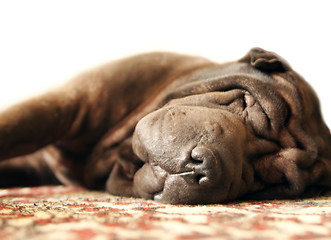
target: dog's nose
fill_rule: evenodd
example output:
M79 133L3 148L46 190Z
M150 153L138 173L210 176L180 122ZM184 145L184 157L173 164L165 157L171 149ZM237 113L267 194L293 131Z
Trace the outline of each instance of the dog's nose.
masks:
M215 155L212 150L206 147L202 146L198 146L192 150L190 158L187 160L184 168L185 172L180 175L190 184L198 184L202 186L207 186L212 185L218 175L219 176L221 172L220 166Z

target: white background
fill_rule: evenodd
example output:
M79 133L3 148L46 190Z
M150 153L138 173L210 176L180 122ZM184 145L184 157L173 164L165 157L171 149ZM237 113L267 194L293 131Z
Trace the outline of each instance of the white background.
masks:
M329 88L331 80L330 68L331 46L331 9L329 1L280 0L274 1L223 1L169 0L165 1L149 0L130 1L122 0L115 1L83 0L28 0L0 0L0 106L8 105L58 84L87 69L110 60L140 52L159 50L179 52L203 56L219 62L239 59L252 47L258 46L277 53L289 61L293 68L303 75L314 88L320 97L326 122L331 126L331 111L328 104L331 100L331 94Z

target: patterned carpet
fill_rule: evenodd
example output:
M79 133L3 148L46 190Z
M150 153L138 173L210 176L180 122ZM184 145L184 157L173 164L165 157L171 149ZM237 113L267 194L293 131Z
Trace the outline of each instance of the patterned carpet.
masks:
M6 240L17 239L57 239L87 240L120 239L244 239L331 239L331 197L293 201L242 202L220 205L197 206L167 205L139 199L116 197L103 192L88 191L78 188L58 186L50 187L22 188L0 190L0 239Z

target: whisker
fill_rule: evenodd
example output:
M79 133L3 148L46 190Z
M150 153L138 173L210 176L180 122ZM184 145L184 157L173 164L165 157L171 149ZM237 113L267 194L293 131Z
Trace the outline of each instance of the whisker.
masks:
M170 108L167 108L167 110L170 114L172 120L174 120L174 115L171 111Z

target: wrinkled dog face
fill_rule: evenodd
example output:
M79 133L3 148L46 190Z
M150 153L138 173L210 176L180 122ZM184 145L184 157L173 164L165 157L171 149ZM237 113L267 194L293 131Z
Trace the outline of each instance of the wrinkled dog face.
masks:
M136 196L152 199L162 202L191 204L202 203L216 203L228 201L250 194L258 198L296 197L303 193L306 188L320 180L323 173L323 165L329 154L326 147L330 138L329 131L321 119L317 98L311 89L289 66L286 62L277 55L254 48L250 53L237 62L194 74L185 82L180 83L171 94L170 101L160 109L147 115L137 124L132 143L134 152L146 164L134 175L134 192ZM327 186L330 180L323 180ZM317 156L325 154L326 158ZM321 139L318 143L313 139Z
M134 150L139 157L148 164L138 171L134 180L136 189L139 195L147 198L151 198L163 202L174 203L221 202L233 195L233 185L240 184L241 173L240 169L243 163L244 151L248 133L246 127L239 118L230 112L215 108L209 108L201 106L175 106L169 105L147 116L138 123L134 137Z
M134 188L137 194L142 197L156 200L161 202L174 203L209 203L222 202L234 199L242 192L241 186L244 181L252 181L252 176L243 173L243 167L247 168L248 157L255 151L254 145L258 140L255 136L256 132L262 131L268 127L268 117L254 97L247 91L240 89L194 95L172 100L162 108L148 115L138 123L133 139L133 146L135 154L146 163L136 174L134 180Z
M133 195L167 203L178 204L220 203L248 196L256 199L300 197L310 186L330 186L329 167L330 152L328 147L331 141L330 132L322 120L316 95L304 80L292 70L285 60L274 54L258 49L254 49L239 61L196 73L181 81L174 87L166 104L162 107L146 116L137 124L132 141L133 151L145 164L134 174Z

